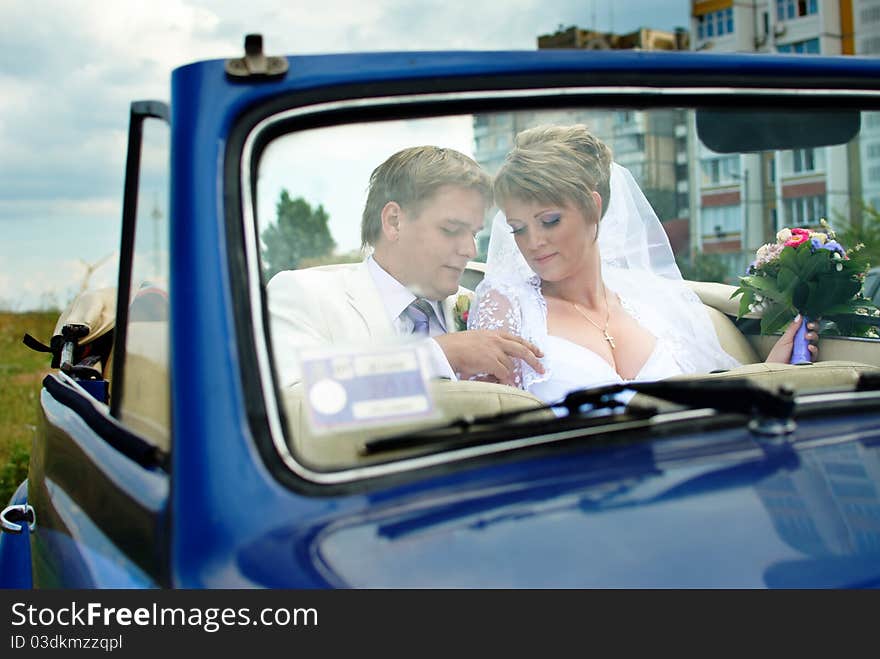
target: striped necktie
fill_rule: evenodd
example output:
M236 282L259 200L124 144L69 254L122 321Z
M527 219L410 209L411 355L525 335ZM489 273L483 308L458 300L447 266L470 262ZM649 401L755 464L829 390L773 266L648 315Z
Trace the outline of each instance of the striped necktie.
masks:
M420 334L426 336L430 336L430 324L432 317L435 323L440 323L432 306L426 298L417 298L406 308L405 312L413 322L412 334Z

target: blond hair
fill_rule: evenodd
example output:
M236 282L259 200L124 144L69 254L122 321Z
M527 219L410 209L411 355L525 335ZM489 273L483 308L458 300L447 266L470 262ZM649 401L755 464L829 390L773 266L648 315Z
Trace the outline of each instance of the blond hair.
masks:
M595 136L582 123L569 126L540 126L522 131L516 137L514 148L507 156L494 180L494 195L499 207L504 200L514 199L522 201L565 205L572 202L585 212L595 211L595 204L591 191L597 192L602 200L601 217L608 206L612 155L610 148Z
M492 179L473 159L453 149L430 146L418 146L401 150L391 156L374 170L370 178L368 196L362 216L361 236L363 247L376 244L382 232L381 212L387 203L393 201L397 203L405 210L417 216L421 209L421 203L434 195L440 187L448 185L473 189L480 193L484 199L487 210L492 204Z

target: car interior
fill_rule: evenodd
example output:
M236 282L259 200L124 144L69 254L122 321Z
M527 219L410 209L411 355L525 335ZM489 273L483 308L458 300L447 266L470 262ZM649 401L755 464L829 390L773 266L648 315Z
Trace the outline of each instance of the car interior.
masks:
M515 126L549 122L590 120L615 137L614 156L649 182L651 174L637 163L648 151L649 135L629 139L657 124L656 149L667 149L662 161L666 173L683 171L683 163L691 162L690 180L719 198L748 195L747 170L725 155L729 150L745 163L753 154L739 151L763 146L764 154L753 157L764 172L768 163L788 173L799 166L795 157L766 149L790 146L793 140L813 140L817 130L807 136L786 134L791 123L776 115L766 134L751 135L754 145L743 142L742 131L756 124L749 115L697 115L684 109L667 112L574 110L497 112L334 126L279 134L262 153L255 188L255 229L260 241L264 285L276 270L291 266L301 269L335 267L361 260L359 225L363 196L334 194L341 183L360 192L382 153L431 140L472 154L491 171L510 147ZM728 281L685 280L704 305L723 349L742 365L725 371L678 377L691 381L742 378L773 392L784 385L799 393L853 386L863 372L880 370L880 342L875 338L822 335L817 362L805 365L769 364L764 361L777 337L759 333L760 311L739 317L739 300L731 298L738 287L732 283L745 255L740 251L727 254ZM437 379L427 383L437 412L431 417L369 429L355 427L327 433L313 427L302 385L277 388L286 444L296 461L318 471L331 471L390 461L413 454L406 446L374 456L364 448L371 439L426 428L454 419L480 417L544 406L543 402L527 391L488 382ZM166 293L164 314L152 312L127 318L124 420L163 450L170 446L168 322ZM53 339L60 353L66 327L77 325L88 329L74 339L77 348L63 370L81 365L102 336L112 333L116 290L86 291L62 314ZM323 213L330 237L325 253L294 255L273 251L272 237L286 207L294 214L306 211ZM692 230L690 239L702 242L704 249L717 249L741 238L727 214ZM653 191L659 214L686 214L695 207L694 194L679 203L661 189ZM832 167L838 155L833 146L824 157L818 144L812 171L796 173L804 180ZM477 258L469 263L460 284L473 291L486 273L485 262ZM105 381L112 379L110 343L98 350L97 370ZM858 127L849 115L827 138L846 141ZM628 404L636 407L654 402L639 393ZM554 418L554 411L544 409L529 418ZM817 220L814 216L794 216L801 224ZM801 207L788 204L786 212L797 213ZM113 382L109 382L108 399L113 400ZM824 113L813 120L828 123ZM670 185L662 175L657 186Z

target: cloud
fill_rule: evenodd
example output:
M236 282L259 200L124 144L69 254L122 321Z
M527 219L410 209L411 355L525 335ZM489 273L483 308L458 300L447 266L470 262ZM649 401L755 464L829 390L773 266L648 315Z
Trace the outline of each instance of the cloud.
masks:
M120 218L129 104L132 100L170 98L170 74L174 68L196 60L240 55L245 33L262 33L268 54L445 49L534 49L538 35L572 23L588 28L595 14L597 27L607 30L609 17L620 32L645 24L662 28L687 21L689 3L684 0L630 0L614 3L578 0L441 1L371 0L295 0L287 3L265 0L154 0L148 4L98 0L3 2L0 41L7 56L0 60L0 221L8 246L0 245L0 299L9 285L11 270L76 249L74 256L92 260L117 247L118 226L112 231L95 229ZM69 269L46 266L32 280L47 290L65 289ZM32 245L40 245L40 252L28 255L27 262L7 256Z

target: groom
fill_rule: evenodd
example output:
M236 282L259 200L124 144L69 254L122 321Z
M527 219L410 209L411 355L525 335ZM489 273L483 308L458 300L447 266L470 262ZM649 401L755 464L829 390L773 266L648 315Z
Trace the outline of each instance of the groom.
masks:
M476 255L475 234L482 229L486 212L492 204L491 178L470 158L452 149L423 146L407 148L394 154L372 172L361 228L363 245L374 250L363 263L283 271L273 277L267 287L275 360L282 387L300 381L296 349L328 345L359 345L397 335L424 334L432 353L434 376L465 379L480 373L500 382L512 385L515 359L522 359L541 373L540 350L523 339L503 331L473 330L456 332L452 308L459 296L472 293L458 284L466 265Z

